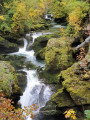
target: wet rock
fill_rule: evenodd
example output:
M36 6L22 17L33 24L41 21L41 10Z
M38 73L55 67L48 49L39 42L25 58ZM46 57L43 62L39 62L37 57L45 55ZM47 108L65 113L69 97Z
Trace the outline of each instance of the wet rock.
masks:
M29 61L24 63L26 64L25 65L28 70L31 69L35 69L37 67Z
M28 43L26 49L26 50L30 50L32 48L30 48L32 44L33 40L32 34L26 34L25 39L26 39Z
M18 44L12 43L1 37L0 38L0 53L6 53L15 52L19 50L18 46L16 45Z
M29 36L25 36L25 39L27 39L27 41L30 41L28 42L33 41L33 37L28 35Z
M6 61L10 61L11 65L13 65L17 72L18 69L22 69L24 66L24 62L26 58L22 56L12 55L4 55L4 60Z
M18 83L19 87L22 89L23 93L26 87L27 81L27 76L26 72L22 71L18 71L17 73Z
M37 59L40 60L38 59L43 60L45 59L45 53L46 47L44 47L44 48L40 50L40 51L35 54Z

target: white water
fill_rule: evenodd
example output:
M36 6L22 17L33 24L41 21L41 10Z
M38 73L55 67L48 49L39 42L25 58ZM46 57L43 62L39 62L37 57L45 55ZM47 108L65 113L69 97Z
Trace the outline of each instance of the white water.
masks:
M40 108L44 107L46 103L50 98L52 93L49 87L50 86L47 86L39 80L39 79L37 75L37 71L35 70L28 70L25 68L21 71L25 71L27 74L27 85L23 94L20 98L19 103L20 103L22 108L24 108L25 105L26 107L31 106L32 104L36 104L39 108L37 112L41 109ZM15 55L24 56L26 57L26 61L31 61L34 65L38 66L43 67L46 65L42 63L37 61L35 55L34 57L34 52L33 50L27 51L26 52L26 48L28 44L27 40L24 37L24 46L23 48L19 48L19 51L14 53L11 53L11 55ZM50 34L52 33L45 33L39 32L37 33L33 33L32 35L33 39L32 43L34 42L35 38L36 38L43 35ZM28 115L27 120L31 120L30 115L29 117ZM26 36L30 36L30 34L26 34Z

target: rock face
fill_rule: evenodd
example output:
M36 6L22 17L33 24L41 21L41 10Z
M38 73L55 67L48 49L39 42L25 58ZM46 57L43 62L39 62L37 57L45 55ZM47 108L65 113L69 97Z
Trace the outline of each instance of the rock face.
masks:
M9 42L9 41L1 37L0 38L0 53L4 53L15 52L19 50L18 46L17 45L17 44Z
M10 97L11 98L15 101L17 101L18 100L20 95L22 94L21 90L18 86L17 76L16 76L14 68L11 66L9 62L5 61L0 61L0 90L4 90L3 91L6 96L6 97Z
M48 73L52 75L54 79L49 80L47 77L46 81L49 83L54 85L56 89L53 91L55 92L52 96L50 100L46 105L45 107L41 109L40 113L42 114L40 115L45 115L47 118L49 115L51 116L55 115L54 116L63 114L64 113L66 109L70 109L71 108L75 109L75 111L77 111L79 118L78 116L78 120L84 120L82 111L82 104L84 107L84 109L90 109L90 43L89 39L90 39L89 37L85 39L85 41L78 46L73 46L74 52L78 49L82 47L86 47L85 55L83 59L79 61L74 61L73 57L72 56L73 52L72 47L72 39L71 41L68 37L67 39L59 38L55 39L55 38L49 40L46 47L45 55L46 65L46 69L45 69ZM56 74L57 78L53 76L55 74ZM53 74L49 71L54 71ZM61 72L57 75L56 73L58 73L58 71ZM41 73L42 77L43 75L41 71ZM86 46L83 46L84 45ZM45 75L45 72L44 73Z
M51 100L56 103L57 103L57 106L60 107L70 106L73 105L81 105L90 104L90 46L89 49L88 53L85 58L81 61L72 65L71 67L66 70L62 71L61 72L59 76L59 80L58 82L62 84L63 89L58 89L57 93L56 93L53 95ZM66 100L68 97L65 97L62 95L64 90L65 91L68 93L69 98L70 97L69 101L67 101ZM73 101L71 102L69 102L70 100ZM73 102L74 103L72 105L71 103ZM63 96L64 98L64 99L62 98Z
M54 70L53 71L63 70L71 66L74 62L74 60L72 56L73 52L72 48L70 46L71 42L72 41L68 38L61 37L61 38L54 39L56 38L54 38L49 40L47 44L45 56L46 64L46 69L50 71Z

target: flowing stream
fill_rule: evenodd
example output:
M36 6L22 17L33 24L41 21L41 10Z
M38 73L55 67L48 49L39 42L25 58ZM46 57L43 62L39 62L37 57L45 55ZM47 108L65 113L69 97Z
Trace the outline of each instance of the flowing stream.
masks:
M24 92L22 96L21 96L19 101L21 105L21 108L24 108L24 106L27 107L33 105L31 104L35 104L39 107L37 111L38 113L40 109L40 108L44 107L46 103L50 98L52 93L50 87L45 85L44 83L40 81L37 75L37 71L35 70L28 70L25 68L21 70L27 73L27 84ZM45 63L43 62L39 62L37 61L35 56L34 55L34 51L32 50L27 51L26 49L28 44L27 38L26 40L24 37L24 46L21 48L19 48L19 51L14 53L11 53L11 55L15 55L22 56L26 57L26 61L24 62L28 61L32 62L32 63L38 67L38 66L43 67L45 66ZM35 39L36 38L40 36L48 34L53 34L49 32L45 33L41 32L37 32L36 34L36 32L32 34L32 37L33 39L31 44L33 44L33 43ZM31 120L30 116L26 118L28 119L26 120ZM30 36L31 32L30 34L26 34L26 36Z
M37 70L27 70L25 66L21 71L22 71L26 72L27 76L27 83L24 93L23 91L23 95L20 98L19 103L21 104L21 108L24 108L25 105L27 107L33 105L31 104L35 104L39 107L38 109L36 113L35 111L35 115L38 111L39 113L40 108L44 107L47 101L50 99L52 92L49 86L45 85L41 80L40 81L37 74ZM35 56L34 55L34 51L32 49L28 50L27 51L28 44L29 46L29 47L33 44L36 38L42 36L42 35L53 34L50 32L35 32L31 33L25 35L29 37L31 36L32 37L32 41L28 41L28 40L24 38L24 46L21 48L19 48L19 51L14 53L9 54L11 55L24 56L26 58L25 62L29 61L33 64L38 67L38 66L41 67L45 67L45 63L42 61L38 62L40 61L37 61ZM52 23L53 27L50 29L55 29L56 31L57 27L59 30L60 25L55 24L57 23ZM29 115L28 117L27 115L27 120L32 120Z

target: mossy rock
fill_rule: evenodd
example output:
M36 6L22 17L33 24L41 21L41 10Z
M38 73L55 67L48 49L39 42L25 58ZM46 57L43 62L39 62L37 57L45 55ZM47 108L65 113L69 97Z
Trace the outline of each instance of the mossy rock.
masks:
M24 63L26 64L25 65L28 70L32 69L36 69L36 66L29 61Z
M71 43L71 39L70 38L61 37L61 38L54 39L56 38L54 38L49 40L47 44L45 56L46 65L46 69L50 71L55 71L67 69L69 67L74 63L73 55L71 54L73 54L73 50L70 46Z
M9 61L10 63L15 69L17 72L18 69L22 69L25 65L24 61L25 61L26 58L24 56L10 55L3 55L3 60L5 61Z
M35 41L31 47L35 52L35 54L38 60L39 59L45 59L45 49L47 48L45 48L49 39L52 38L56 37L56 38L60 36L58 33L54 33L56 34L50 34L41 36L35 39Z
M27 83L27 73L23 71L18 71L17 76L18 80L18 84L19 86L22 90L24 93Z
M35 41L31 47L35 52L40 51L42 48L46 47L47 43L50 38L52 38L53 35L51 34L49 35L44 35L39 37L35 39Z
M45 80L44 83L47 84L51 84L55 86L56 85L57 85L58 81L58 77L59 73L52 73L54 74L47 72L49 71L43 70L42 69L42 68L38 69L37 71L39 75L40 79L44 79ZM56 88L57 87L55 87L55 88Z
M51 100L52 102L56 103L58 107L65 107L70 106L74 106L74 104L72 100L68 94L64 89L65 88L62 88L58 89L58 91L54 94L52 95Z
M1 37L0 38L0 53L6 53L15 52L19 50L18 46L17 45L17 44L9 42L9 41Z
M18 99L21 94L22 93L20 88L18 87L18 83L17 76L16 76L14 68L11 66L9 62L5 61L0 61L0 90L2 90L6 96L6 97L10 97L15 100Z
M85 65L85 59L83 59L83 60L77 63L76 63L66 70L61 72L60 75L60 83L61 81L64 88L69 94L76 105L80 105L84 104L82 105L86 104L90 104L90 68L88 68L88 64L89 62ZM90 58L90 54L89 53L87 56L89 55L89 59ZM86 60L89 61L88 59Z
M45 24L35 24L37 25L32 25L31 30L35 30L33 31L37 30L41 30L45 29L46 25L45 27ZM47 25L47 27L48 27L48 26Z
M46 47L44 47L44 48L40 50L40 51L35 54L37 59L40 60L38 59L44 60L45 59L45 55Z

